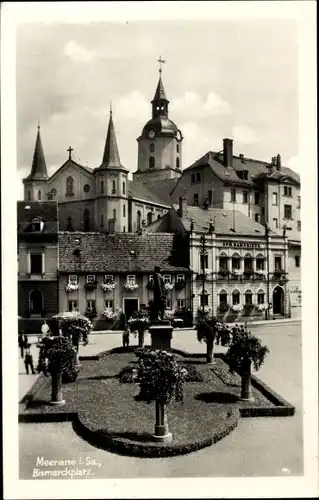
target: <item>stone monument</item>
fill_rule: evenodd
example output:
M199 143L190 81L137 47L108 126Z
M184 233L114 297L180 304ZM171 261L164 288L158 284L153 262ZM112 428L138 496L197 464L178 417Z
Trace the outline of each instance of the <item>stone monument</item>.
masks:
M152 341L151 348L158 349L169 349L171 346L172 333L173 329L169 320L164 320L165 302L165 296L166 294L165 287L159 266L154 266L154 280L153 293L154 297L151 309L150 319L151 317L151 325L149 329Z

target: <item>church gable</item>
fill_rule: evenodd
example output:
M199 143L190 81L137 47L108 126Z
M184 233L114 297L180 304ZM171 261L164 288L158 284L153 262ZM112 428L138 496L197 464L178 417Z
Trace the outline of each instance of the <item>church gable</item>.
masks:
M47 190L48 198L54 200L62 201L85 200L95 197L95 179L93 173L90 173L87 169L76 163L71 159L70 159L62 165L50 178L47 183Z

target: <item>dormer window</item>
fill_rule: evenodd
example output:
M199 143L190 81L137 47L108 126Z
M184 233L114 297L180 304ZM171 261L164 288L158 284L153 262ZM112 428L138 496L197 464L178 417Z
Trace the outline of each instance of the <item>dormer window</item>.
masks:
M38 232L42 231L44 224L42 220L38 218L34 218L32 221L32 231L34 232Z
M239 177L244 180L248 180L248 172L247 170L244 170L237 172L238 177Z

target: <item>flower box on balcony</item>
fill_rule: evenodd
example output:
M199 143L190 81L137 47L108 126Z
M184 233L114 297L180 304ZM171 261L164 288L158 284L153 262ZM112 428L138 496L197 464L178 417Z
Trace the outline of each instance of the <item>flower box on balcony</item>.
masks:
M232 306L232 312L240 313L243 309L243 305L241 304L236 304Z
M149 280L146 286L148 290L153 290L154 288L154 284L153 280Z
M71 284L67 283L65 287L66 292L78 291L77 290L79 289L79 285L77 284Z
M126 282L124 285L124 289L129 292L132 292L138 289L138 285L136 284L137 283L133 284Z
M177 281L175 284L175 288L178 290L180 290L184 288L185 286L185 280L180 280L182 281Z
M266 271L264 270L256 270L255 273L256 277L260 279L265 279L266 275Z
M166 291L169 291L173 289L174 285L173 283L164 283L164 287Z
M116 285L114 281L109 281L111 282L103 283L102 282L101 287L104 292L112 292L115 288Z
M241 277L243 273L244 272L240 269L233 269L232 272L232 276L236 278L239 277Z
M244 270L243 274L245 278L252 278L254 274L253 270L251 269L248 269Z
M85 289L88 290L92 290L96 289L97 285L97 283L95 282L90 282L85 284Z
M274 276L278 278L280 278L284 276L285 275L285 271L282 269L276 269L274 272Z
M230 273L231 272L227 269L220 269L218 273L220 275L218 276L224 277L228 277Z
M224 305L220 305L218 309L218 311L224 313L228 311L229 311L229 305L227 304L222 304Z

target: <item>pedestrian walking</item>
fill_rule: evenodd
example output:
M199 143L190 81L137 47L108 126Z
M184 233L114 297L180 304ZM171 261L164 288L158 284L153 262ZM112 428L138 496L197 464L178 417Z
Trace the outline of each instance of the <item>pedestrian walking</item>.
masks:
M31 345L29 342L26 347L25 354L25 363L26 373L29 374L29 367L30 367L32 374L36 374L33 364L33 357L31 353Z
M44 322L42 326L41 327L42 336L46 336L48 333L50 329L48 324L47 323L45 319Z
M26 344L28 343L25 338L26 336L24 333L23 329L19 334L18 337L18 343L20 350L21 357L23 360L24 356L24 349L26 348Z
M124 330L122 338L123 347L129 347L129 342L130 330L128 327Z

